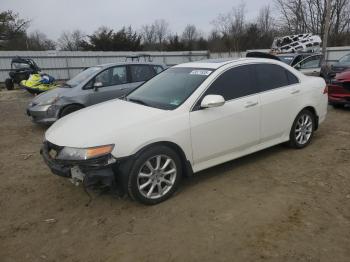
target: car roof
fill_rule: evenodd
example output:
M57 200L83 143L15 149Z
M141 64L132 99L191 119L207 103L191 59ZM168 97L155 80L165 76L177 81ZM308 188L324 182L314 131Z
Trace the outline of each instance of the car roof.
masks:
M148 62L119 62L117 63L108 63L96 65L96 67L100 67L105 68L114 66L125 65L155 65L165 67L164 64L160 63Z
M284 53L280 54L276 54L277 57L290 56L297 57L295 56L302 55L306 55L310 56L314 55L318 55L321 53Z
M253 62L274 63L283 63L281 62L273 59L261 58L226 58L222 59L213 59L203 60L192 62L181 64L174 66L175 68L178 67L202 68L211 69L217 69L225 65L233 63L234 64L241 64L247 62Z

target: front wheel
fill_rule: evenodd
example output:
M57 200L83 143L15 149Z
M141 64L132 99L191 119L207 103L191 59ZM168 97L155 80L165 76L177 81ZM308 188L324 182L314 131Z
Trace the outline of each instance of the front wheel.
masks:
M290 134L290 138L289 145L294 148L300 149L306 147L310 142L313 136L313 135L315 128L315 117L313 113L311 111L304 109L297 116L293 124Z
M177 153L169 147L163 146L156 146L143 151L135 161L127 178L127 191L130 197L144 204L151 205L159 203L167 199L176 191L182 176L182 168L181 161Z
M60 118L65 116L69 114L79 110L83 108L82 106L78 105L69 105L65 107L64 107L60 113Z
M7 90L13 90L14 88L14 82L11 78L7 78L5 81L5 86Z

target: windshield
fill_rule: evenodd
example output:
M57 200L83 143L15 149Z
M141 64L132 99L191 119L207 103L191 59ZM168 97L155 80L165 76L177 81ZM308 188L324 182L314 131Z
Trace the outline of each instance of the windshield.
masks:
M184 102L214 70L210 69L186 68L177 67L179 68L171 68L159 74L141 86L126 97L126 100L133 102L138 103L157 108L171 110L176 108Z
M350 54L348 55L346 55L339 60L339 62L345 64L349 64L350 66Z
M89 78L97 71L101 69L101 67L90 67L81 72L77 75L68 81L67 81L66 85L67 83L70 87L74 87L78 85L83 82Z
M289 65L291 64L294 58L294 56L278 56L279 59L283 62Z

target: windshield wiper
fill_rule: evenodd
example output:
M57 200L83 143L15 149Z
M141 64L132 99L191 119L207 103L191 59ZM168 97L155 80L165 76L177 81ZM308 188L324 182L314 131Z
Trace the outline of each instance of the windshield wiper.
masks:
M63 87L73 88L72 87L71 85L67 83L63 83L62 86Z
M131 98L127 98L127 101L129 101L143 105L148 106L149 106L147 103L142 100L138 99Z

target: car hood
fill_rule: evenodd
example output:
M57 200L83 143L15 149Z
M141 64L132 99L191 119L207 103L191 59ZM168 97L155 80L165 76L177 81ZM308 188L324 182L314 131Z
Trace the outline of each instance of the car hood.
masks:
M142 127L159 120L169 111L159 109L145 106L127 101L116 99L83 109L66 116L54 123L47 131L45 135L45 139L54 144L61 146L77 147L81 148L90 147L114 143L119 134L123 134L134 127L142 131Z
M42 103L47 101L53 97L59 96L63 96L65 95L73 89L69 88L65 88L59 87L54 89L43 93L37 96L33 99L31 103L33 104L37 104Z

